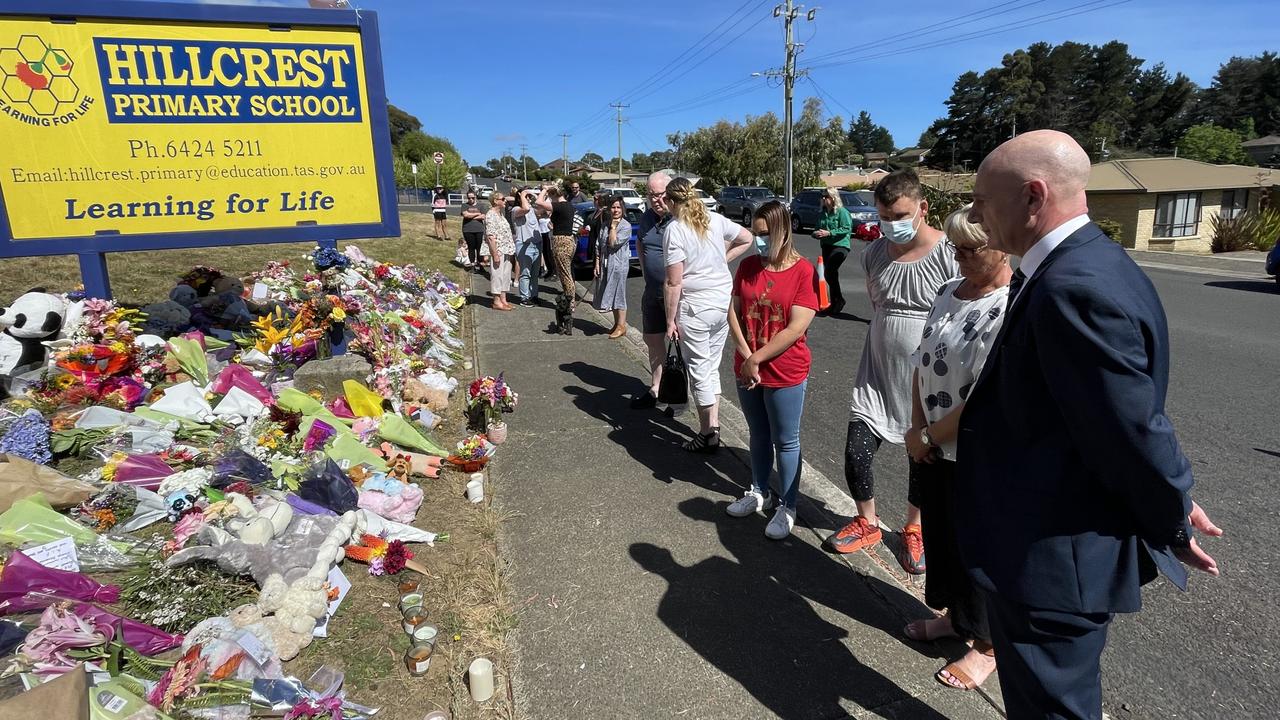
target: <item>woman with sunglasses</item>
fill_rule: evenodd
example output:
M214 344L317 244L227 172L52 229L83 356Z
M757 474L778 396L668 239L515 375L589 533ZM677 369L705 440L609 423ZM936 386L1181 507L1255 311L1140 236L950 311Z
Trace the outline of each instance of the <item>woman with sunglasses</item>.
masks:
M981 589L974 587L958 554L955 527L965 519L953 516L955 480L956 443L959 419L969 393L978 378L1003 323L1012 272L1007 254L987 247L985 231L967 220L970 205L953 212L945 222L946 241L958 264L961 275L942 286L927 319L919 347L913 357L912 427L905 435L906 450L917 465L924 540L929 556L925 595L928 606L949 612L944 616L910 623L903 632L914 641L930 641L944 637L960 637L973 645L966 654L934 674L939 683L958 690L973 690L996 668Z

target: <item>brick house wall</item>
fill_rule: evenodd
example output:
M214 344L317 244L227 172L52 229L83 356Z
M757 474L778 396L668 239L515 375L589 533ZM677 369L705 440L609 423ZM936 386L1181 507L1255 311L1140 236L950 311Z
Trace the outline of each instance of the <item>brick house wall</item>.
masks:
M1209 220L1221 211L1223 190L1200 190L1200 219L1194 235L1174 238L1153 237L1158 193L1089 193L1088 200L1090 215L1095 219L1110 219L1121 224L1120 242L1124 247L1139 250L1156 250L1206 254L1211 253L1212 229ZM1255 188L1249 188L1248 210L1253 212L1258 209L1261 193Z

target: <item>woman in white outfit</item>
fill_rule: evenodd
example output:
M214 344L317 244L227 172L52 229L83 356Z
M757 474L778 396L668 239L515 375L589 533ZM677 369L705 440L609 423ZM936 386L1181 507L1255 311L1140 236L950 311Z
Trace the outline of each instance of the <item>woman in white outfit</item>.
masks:
M699 428L697 436L683 445L686 450L701 453L717 452L720 444L718 410L720 387L719 366L728 331L728 313L732 284L728 263L750 248L752 236L748 230L717 213L708 212L687 178L676 178L668 184L664 195L673 217L663 232L663 251L666 274L664 297L668 321L666 337L679 340L689 380L690 392L698 410Z

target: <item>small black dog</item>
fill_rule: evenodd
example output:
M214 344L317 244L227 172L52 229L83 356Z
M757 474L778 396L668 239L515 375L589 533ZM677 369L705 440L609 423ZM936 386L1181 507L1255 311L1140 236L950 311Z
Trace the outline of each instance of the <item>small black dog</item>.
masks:
M572 335L573 311L573 305L572 298L566 294L562 293L557 299L556 304L556 314L555 319L556 327L559 333L565 335Z

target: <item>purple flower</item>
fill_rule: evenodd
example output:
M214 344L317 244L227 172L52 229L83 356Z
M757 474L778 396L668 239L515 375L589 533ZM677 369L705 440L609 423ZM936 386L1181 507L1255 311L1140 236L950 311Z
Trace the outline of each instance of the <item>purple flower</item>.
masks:
M0 451L18 456L39 464L47 464L52 458L49 444L51 429L49 423L37 410L29 409L23 415L13 422L0 440Z

